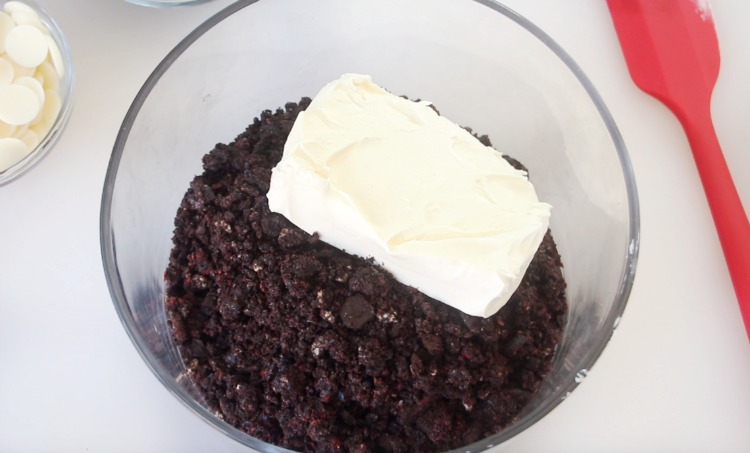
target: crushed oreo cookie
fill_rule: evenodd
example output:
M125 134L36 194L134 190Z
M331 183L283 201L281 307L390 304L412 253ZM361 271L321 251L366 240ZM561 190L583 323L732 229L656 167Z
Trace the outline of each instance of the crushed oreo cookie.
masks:
M282 216L269 211L266 197L272 170L281 157L285 140L298 113L308 107L309 98L275 111L266 111L230 144L219 144L203 158L204 172L192 181L175 218L174 245L165 275L168 287L166 308L173 337L180 350L189 375L205 400L226 422L263 441L303 452L430 452L460 447L500 431L518 416L538 389L549 370L562 333L567 309L560 257L548 231L518 290L498 313L486 319L467 315L396 281L389 273L370 260L345 253L302 231ZM486 135L478 138L489 145Z

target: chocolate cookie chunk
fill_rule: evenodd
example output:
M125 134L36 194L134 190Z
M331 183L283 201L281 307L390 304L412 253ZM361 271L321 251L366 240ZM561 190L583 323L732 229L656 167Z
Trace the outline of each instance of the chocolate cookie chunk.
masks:
M310 103L308 98L275 111L265 111L230 144L220 144L204 157L204 172L192 181L175 218L174 245L165 275L168 286L166 311L189 375L209 405L229 424L267 442L300 451L321 452L429 452L455 448L484 438L510 424L537 391L550 368L563 328L566 312L565 283L554 241L548 231L518 290L498 313L486 319L469 316L396 281L388 272L367 259L346 254L294 226L288 219L269 211L266 196L272 169L281 157L284 143L298 113Z

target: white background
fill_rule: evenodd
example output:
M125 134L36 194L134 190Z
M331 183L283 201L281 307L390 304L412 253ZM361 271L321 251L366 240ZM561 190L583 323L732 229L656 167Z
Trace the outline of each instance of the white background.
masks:
M202 21L231 2L223 0L173 10L156 10L130 5L121 0L36 0L59 22L73 47L77 77L75 106L71 121L54 151L27 175L0 190L0 452L235 452L248 451L195 417L170 395L149 371L130 342L115 313L103 275L99 245L99 205L106 166L118 128L138 89L165 54ZM584 383L557 410L500 449L509 452L750 452L750 348L692 157L680 125L665 107L636 89L629 78L604 0L505 0L506 4L538 25L571 54L597 88L613 114L630 152L640 193L642 245L635 286L619 330ZM722 69L712 105L716 129L745 206L750 204L750 1L714 0L713 11L722 52Z

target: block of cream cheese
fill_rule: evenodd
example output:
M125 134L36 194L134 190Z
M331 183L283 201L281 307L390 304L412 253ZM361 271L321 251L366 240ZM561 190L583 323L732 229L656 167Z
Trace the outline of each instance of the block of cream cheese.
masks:
M351 254L373 258L403 283L416 288L427 295L471 315L487 317L497 312L517 288L548 227L551 206L539 201L534 188L525 175L508 164L497 151L482 144L467 131L435 112L427 102L415 102L393 95L375 84L366 75L346 74L322 88L305 112L300 113L285 144L283 157L273 171L268 198L270 209L285 216L296 225L309 233L317 232L322 240Z

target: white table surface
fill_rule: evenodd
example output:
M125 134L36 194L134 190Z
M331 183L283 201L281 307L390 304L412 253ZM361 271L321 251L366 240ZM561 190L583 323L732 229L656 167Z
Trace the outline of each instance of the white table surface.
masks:
M149 371L128 338L114 310L102 271L99 240L99 210L102 184L115 136L127 109L142 83L164 55L188 32L231 1L218 0L202 5L169 10L156 10L130 5L121 0L37 0L61 25L72 44L77 74L75 108L69 124L54 151L33 171L0 190L0 452L234 452L249 451L202 422L172 397ZM541 27L572 55L593 82L610 108L629 149L640 193L642 246L634 288L620 328L582 386L552 413L500 449L509 452L750 452L750 347L688 145L678 122L664 106L637 90L629 78L604 0L505 0L506 4ZM714 0L713 11L722 52L722 68L713 103L715 127L745 206L750 206L750 2L743 0Z

